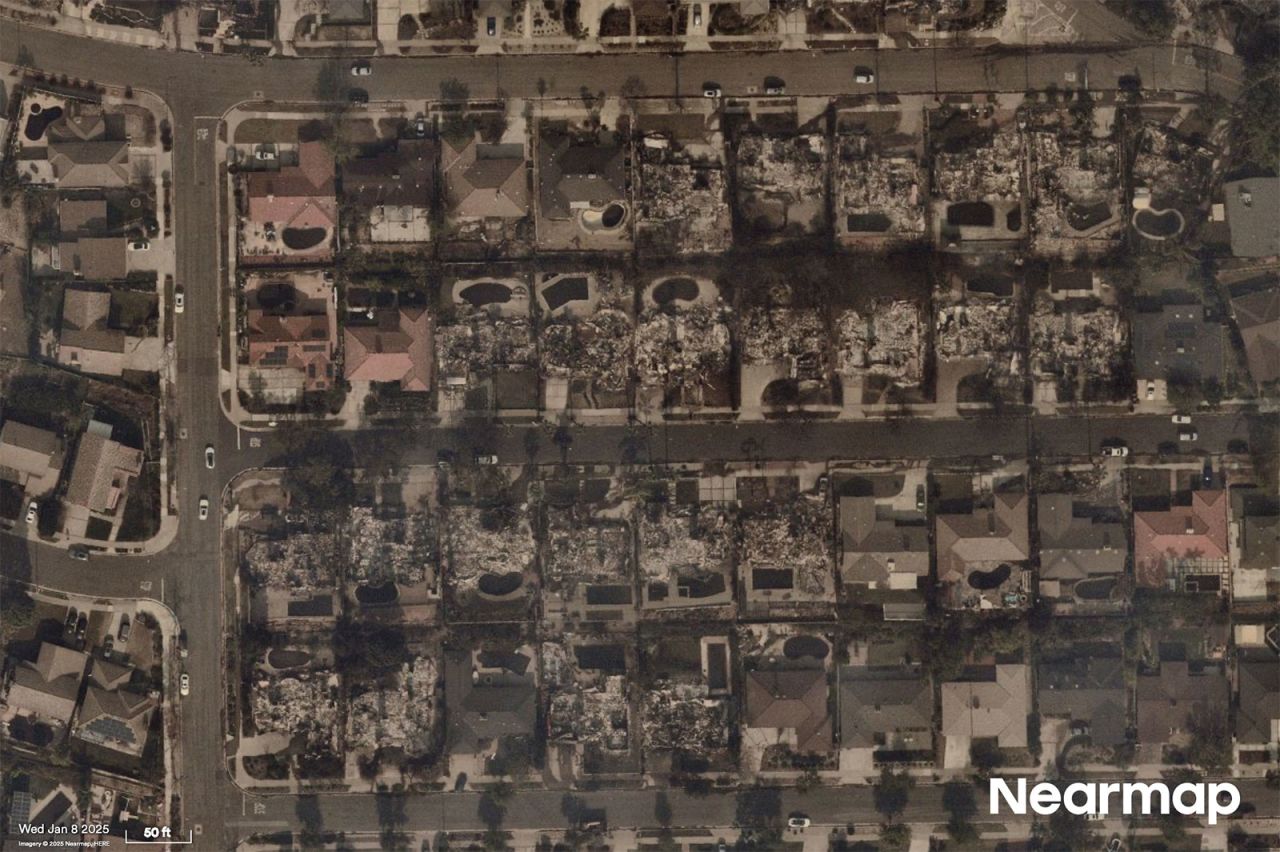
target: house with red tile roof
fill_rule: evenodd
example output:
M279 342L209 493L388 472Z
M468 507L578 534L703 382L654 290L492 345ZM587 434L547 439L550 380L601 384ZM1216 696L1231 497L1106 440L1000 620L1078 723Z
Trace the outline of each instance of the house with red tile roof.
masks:
M1174 506L1166 511L1137 512L1134 516L1134 547L1136 580L1139 586L1147 588L1192 591L1226 591L1229 574L1228 516L1228 498L1225 491L1194 491L1190 506Z
M377 312L374 325L349 325L344 328L345 378L352 382L398 383L404 392L426 392L431 389L433 377L431 326L430 317L425 308L402 308Z
M284 166L277 171L256 171L248 173L245 184L245 194L247 198L247 220L251 225L278 235L279 242L270 241L273 253L281 253L282 248L294 254L314 255L327 253L337 224L338 216L335 188L335 161L329 150L319 140L299 143L297 165ZM312 231L323 228L327 237L315 242L307 240L305 245L292 244L286 231L297 233ZM257 234L246 238L242 251L255 252Z
M324 390L329 387L334 374L332 361L333 347L329 318L324 315L282 315L251 308L247 313L248 359L251 367L261 370L286 370L301 374L301 388L307 391Z

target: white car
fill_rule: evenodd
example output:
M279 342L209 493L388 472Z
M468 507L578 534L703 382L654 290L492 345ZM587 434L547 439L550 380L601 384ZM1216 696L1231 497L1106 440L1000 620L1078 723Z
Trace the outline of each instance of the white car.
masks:
M1126 446L1109 446L1102 449L1103 456L1118 457L1127 457L1129 454L1129 448Z
M1182 414L1174 414L1172 417L1172 423L1180 425L1189 425L1192 421L1190 415Z
M185 307L185 301L184 292L180 289L176 289L174 293L174 310L176 314L183 314Z
M199 518L201 521L208 520L210 504L208 497L201 497L199 501L199 505L198 509L199 513Z
M721 97L722 91L717 85L709 84L704 86L703 91L703 96L707 98L712 98L712 99Z
M255 158L260 161L275 161L277 157L276 152L273 148L261 147L255 151Z
M205 463L207 468L212 470L215 466L215 450L212 444L206 446L205 451Z
M1198 433L1194 430L1180 430L1179 435L1179 441L1184 442L1194 442L1198 440Z
M692 23L694 27L702 27L702 9L700 4L694 4L692 8Z
M788 820L788 828L794 830L801 830L806 829L812 824L809 817L802 815L792 815Z
M128 243L128 251L146 251L150 249L150 244L148 240L144 239L136 239L138 240L133 240Z
M1153 400L1155 396L1156 385L1152 382L1148 382L1146 388L1146 400Z
M36 521L38 513L38 502L32 499L29 504L26 515L26 523L31 524Z
M857 67L854 72L854 82L860 84L870 84L874 82L875 78L875 74L871 69L863 67Z
M370 64L365 61L359 61L352 64L350 71L352 77L361 77L370 76L372 72Z
M189 695L190 689L190 677L188 673L183 673L180 678L180 694L185 697Z

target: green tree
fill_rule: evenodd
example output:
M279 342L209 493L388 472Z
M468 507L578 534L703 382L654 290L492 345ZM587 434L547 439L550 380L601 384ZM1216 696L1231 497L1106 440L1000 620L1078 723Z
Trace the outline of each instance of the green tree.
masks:
M909 825L898 823L886 823L881 825L879 836L880 842L883 848L893 850L905 849L909 847L912 833Z
M893 822L906 808L914 781L907 773L893 773L886 767L882 771L878 782L873 790L873 799L876 810L885 816L889 822Z
M1063 807L1049 816L1044 847L1049 852L1070 852L1074 850L1089 848L1097 841L1084 816L1072 814Z
M440 100L445 103L464 104L470 100L469 86L456 78L446 78L439 83Z
M336 668L343 673L363 673L376 676L397 670L410 657L403 632L397 627L360 621L344 615L338 622L333 633L333 646Z
M957 843L968 843L977 839L977 833L972 824L972 819L978 813L974 786L966 782L950 782L943 788L942 805L949 815L947 826L948 835Z
M1232 763L1232 740L1226 716L1221 708L1196 708L1187 723L1191 738L1187 751L1188 762L1203 769L1206 773L1215 774L1224 772Z
M23 585L15 582L8 581L0 585L0 642L7 642L22 629L30 626L34 622L35 603Z

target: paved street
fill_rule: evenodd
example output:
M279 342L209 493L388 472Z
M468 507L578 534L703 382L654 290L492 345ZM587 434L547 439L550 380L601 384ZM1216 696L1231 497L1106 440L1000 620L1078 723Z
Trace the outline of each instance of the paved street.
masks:
M160 596L176 610L190 637L191 696L183 702L181 790L187 825L203 829L197 848L225 848L252 831L317 823L337 831L377 830L382 819L373 796L245 798L224 772L221 661L223 633L216 524L194 519L198 496L217 497L236 472L269 463L280 449L269 434L256 449L222 415L218 404L219 238L215 220L217 118L245 100L297 101L311 98L322 60L276 58L257 65L238 57L152 51L111 43L95 43L6 21L0 31L0 62L16 62L105 84L150 89L166 99L174 118L174 200L178 283L185 289L187 306L178 326L178 416L190 437L178 447L177 477L181 517L178 540L161 555L142 558L93 558L88 564L72 562L63 551L0 538L0 566L5 574L56 588L102 595ZM1012 92L1063 84L1067 74L1087 69L1092 88L1113 89L1123 75L1137 74L1151 90L1235 94L1240 67L1232 57L1159 45L1131 48L1031 50L910 49L771 54L719 53L668 55L377 58L367 85L373 99L433 98L443 80L456 78L477 98L578 96L585 82L595 91L617 93L630 78L640 78L650 96L699 97L704 82L716 82L728 96L744 94L767 74L783 76L792 94ZM1151 452L1177 435L1166 417L1084 417L1038 420L1000 419L847 423L721 424L572 429L569 462L612 461L629 452L639 462L718 459L954 458L998 454L1024 456L1031 446L1046 454L1089 452L1107 438L1122 438L1137 452ZM474 794L432 795L409 799L403 828L479 828ZM870 818L869 790L819 789L800 802L792 791L783 794L783 809L803 808L821 822L839 823ZM487 449L512 463L529 459L527 431L539 432L535 461L559 461L560 451L545 426L498 428L482 435ZM669 791L675 826L732 823L735 801L731 794L695 799ZM519 793L509 804L506 826L541 827L562 824L559 793ZM585 796L608 809L613 826L654 824L654 792L610 792ZM423 429L403 454L406 462L433 462L440 447L469 452L477 434ZM1234 414L1197 418L1201 449L1222 450L1230 439L1246 437L1246 423ZM922 787L913 795L912 820L942 819L937 790ZM857 87L851 80L858 64L876 68L876 86ZM217 469L206 470L202 456L206 443L217 447Z

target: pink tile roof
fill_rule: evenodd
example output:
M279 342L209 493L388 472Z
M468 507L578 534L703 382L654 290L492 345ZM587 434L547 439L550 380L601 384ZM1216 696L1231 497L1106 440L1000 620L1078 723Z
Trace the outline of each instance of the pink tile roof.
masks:
M334 181L335 166L333 157L320 141L300 143L299 148L299 165L282 167L278 172L253 172L248 175L246 186L249 200L249 219L257 223L271 222L282 228L334 227L337 215Z
M404 391L424 392L430 390L433 371L430 317L425 309L414 308L381 312L377 325L348 327L344 331L345 355L345 374L348 381L399 382Z
M1227 519L1227 497L1225 491L1198 491L1193 493L1192 506L1176 506L1165 512L1139 512L1134 515L1134 543L1137 584L1149 588L1165 588L1173 561L1184 560L1217 561L1228 559Z

